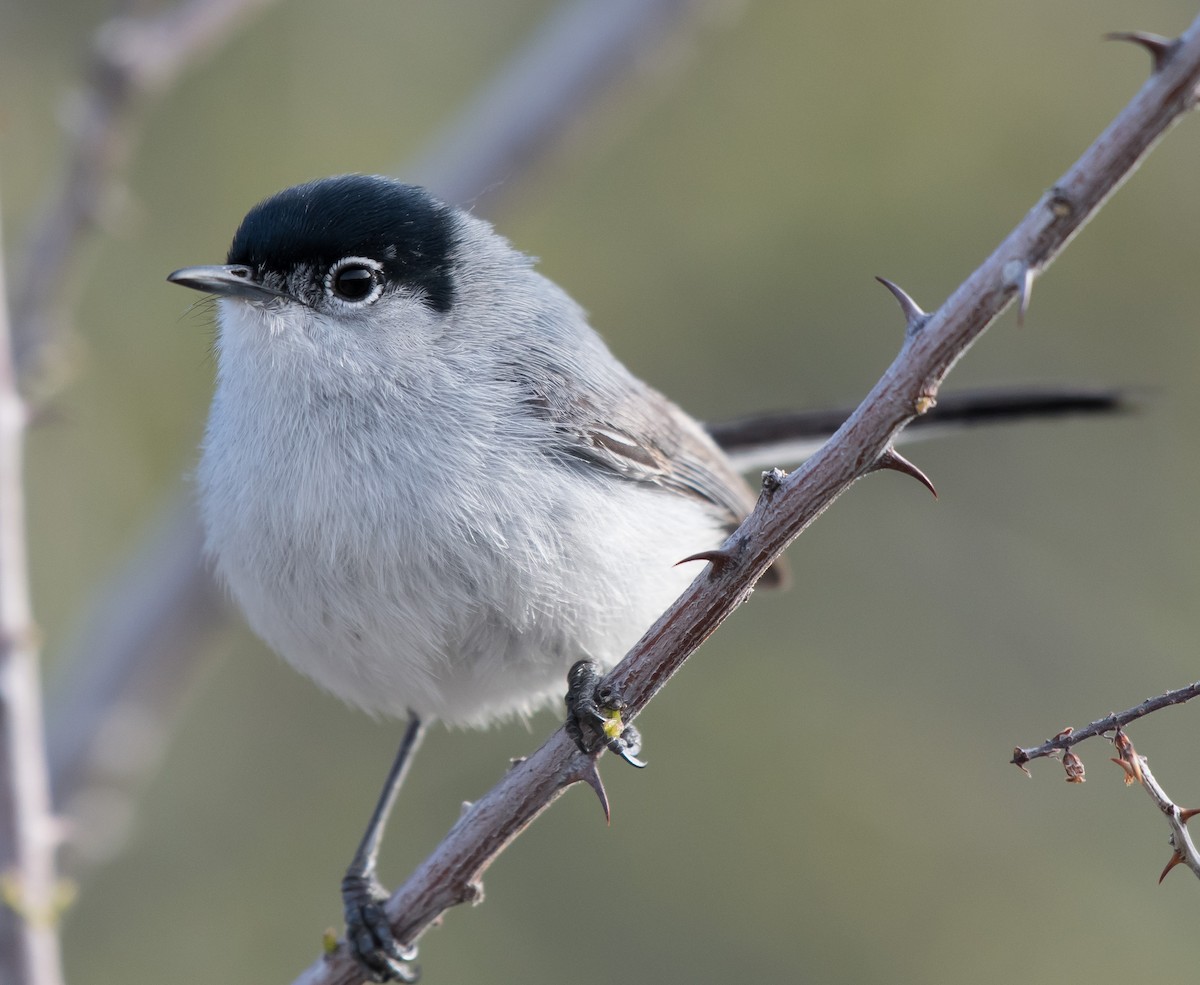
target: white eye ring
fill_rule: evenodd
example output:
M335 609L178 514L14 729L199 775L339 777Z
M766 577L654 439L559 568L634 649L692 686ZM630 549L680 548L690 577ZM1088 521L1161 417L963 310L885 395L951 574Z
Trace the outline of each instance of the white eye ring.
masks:
M349 256L339 260L331 266L324 279L324 286L326 294L342 303L356 307L373 303L382 294L384 281L382 264L369 257Z

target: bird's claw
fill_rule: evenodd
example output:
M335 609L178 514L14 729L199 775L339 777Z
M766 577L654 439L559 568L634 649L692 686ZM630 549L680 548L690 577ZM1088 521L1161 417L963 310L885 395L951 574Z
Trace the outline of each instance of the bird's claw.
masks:
M417 956L417 946L404 946L396 939L383 906L389 894L373 876L348 871L342 883L342 893L346 926L346 941L351 954L372 982L380 983L394 981L411 984L419 981L420 967L411 963Z
M566 730L580 750L590 754L602 744L632 766L642 768L647 764L638 758L641 747L640 732L632 725L624 722L621 714L627 705L620 691L612 685L604 683L598 666L591 661L582 660L574 664L568 674L567 709Z

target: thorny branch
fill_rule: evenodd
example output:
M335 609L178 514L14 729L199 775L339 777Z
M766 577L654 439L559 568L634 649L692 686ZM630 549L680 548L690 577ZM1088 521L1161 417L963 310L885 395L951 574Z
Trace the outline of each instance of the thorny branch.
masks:
M1119 713L1112 713L1080 729L1068 727L1040 745L1026 748L1016 747L1011 762L1028 774L1025 764L1035 759L1050 756L1057 752L1064 752L1085 739L1114 732L1150 713L1200 697L1200 681L1148 699L1136 706Z
M1068 727L1039 746L1026 748L1016 747L1010 761L1030 776L1026 764L1035 759L1060 755L1069 783L1083 783L1085 776L1084 763L1070 748L1086 739L1111 733L1117 756L1111 760L1123 769L1126 784L1140 783L1168 821L1172 854L1159 878L1159 882L1178 864L1185 863L1200 879L1200 856L1187 830L1187 823L1200 809L1181 809L1168 795L1152 774L1145 758L1137 753L1124 730L1124 726L1158 710L1186 702L1200 695L1200 681L1156 696L1130 709L1101 718L1078 730Z
M1118 730L1113 741L1119 756L1111 761L1118 764L1124 772L1126 786L1135 782L1140 783L1167 820L1170 830L1171 857L1159 876L1160 883L1175 866L1184 862L1200 879L1200 857L1187 829L1187 823L1194 816L1200 813L1200 809L1182 810L1166 793L1151 772L1145 758L1137 753L1124 731Z
M851 484L878 468L913 469L891 450L895 435L914 417L932 408L945 375L992 321L1018 297L1023 312L1028 306L1032 282L1135 168L1160 137L1196 103L1200 74L1200 17L1175 43L1140 35L1128 38L1150 49L1156 60L1151 78L1099 138L1040 200L1004 241L937 311L928 315L902 291L893 287L908 323L900 354L845 424L816 455L789 477L771 472L755 511L718 552L710 554L711 567L695 580L608 677L628 698L628 717L635 716L693 652L751 592L755 583L787 546ZM481 875L507 844L571 784L582 779L604 796L594 760L579 753L561 729L464 813L437 849L391 897L386 908L400 941L411 943L451 905L479 898ZM295 985L352 985L362 977L343 948L336 948L301 974Z

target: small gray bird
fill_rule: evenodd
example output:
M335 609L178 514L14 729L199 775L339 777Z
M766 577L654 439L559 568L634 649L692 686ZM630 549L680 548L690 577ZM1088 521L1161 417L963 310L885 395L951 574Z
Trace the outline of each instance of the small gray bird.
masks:
M421 189L382 177L347 174L286 189L251 209L233 239L225 265L178 269L168 280L220 297L217 381L198 475L208 554L254 630L292 665L347 702L375 714L409 717L408 729L382 798L343 884L349 944L372 980L415 980L414 951L395 940L383 912L375 862L386 814L426 721L478 727L503 716L526 715L560 696L565 673L579 661L568 703L578 712L571 733L585 749L597 745L592 687L697 575L679 559L720 546L754 505L753 493L703 426L624 368L590 327L581 309L484 221L438 201ZM638 739L631 727L609 745L637 765ZM785 418L783 438L803 437L804 423ZM1010 396L987 404L1016 414L1023 402ZM1091 409L1067 398L1059 410Z

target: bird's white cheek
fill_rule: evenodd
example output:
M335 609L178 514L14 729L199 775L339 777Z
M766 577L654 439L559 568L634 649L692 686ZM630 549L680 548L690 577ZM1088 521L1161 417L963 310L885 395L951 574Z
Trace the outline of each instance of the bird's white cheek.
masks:
M220 303L218 349L222 364L234 361L253 363L277 360L286 353L312 353L318 341L313 337L313 320L310 310L298 304L264 306L238 299L222 299Z

